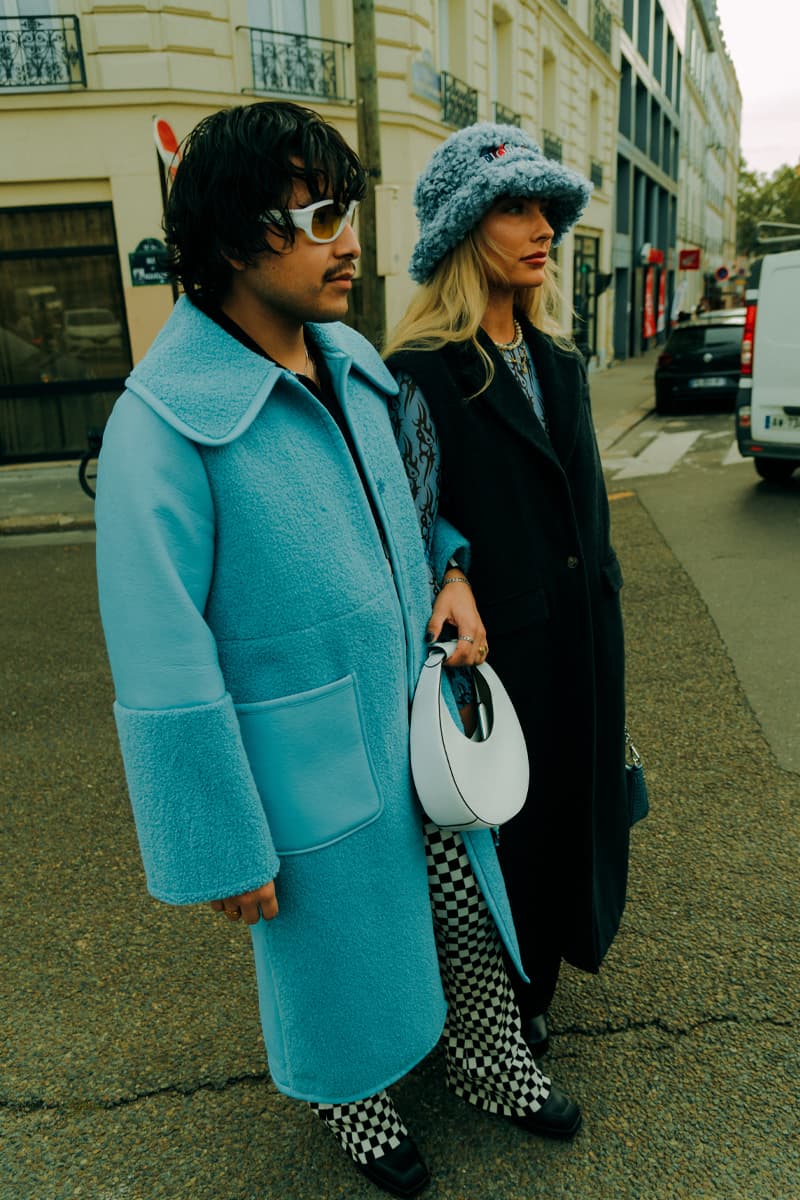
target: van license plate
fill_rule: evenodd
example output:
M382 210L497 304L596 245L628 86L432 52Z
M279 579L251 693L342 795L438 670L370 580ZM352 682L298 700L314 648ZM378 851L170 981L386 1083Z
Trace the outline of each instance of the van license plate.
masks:
M730 381L727 377L710 376L710 377L692 379L688 381L689 388L722 387L728 386Z

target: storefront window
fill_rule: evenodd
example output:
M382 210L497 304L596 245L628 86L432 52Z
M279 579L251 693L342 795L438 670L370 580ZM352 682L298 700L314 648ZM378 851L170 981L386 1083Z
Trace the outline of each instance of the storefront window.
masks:
M0 210L0 461L77 454L85 447L87 427L103 425L132 365L111 204Z

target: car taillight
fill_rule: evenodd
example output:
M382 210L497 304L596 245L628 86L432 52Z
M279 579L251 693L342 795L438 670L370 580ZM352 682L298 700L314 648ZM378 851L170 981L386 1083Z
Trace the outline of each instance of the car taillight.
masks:
M746 309L745 323L741 347L740 370L742 376L752 376L754 348L757 304L749 304Z
M664 352L657 358L657 367L665 367L671 364L673 360L672 354Z
M736 418L739 427L743 429L749 429L751 426L751 406L742 406L737 409Z

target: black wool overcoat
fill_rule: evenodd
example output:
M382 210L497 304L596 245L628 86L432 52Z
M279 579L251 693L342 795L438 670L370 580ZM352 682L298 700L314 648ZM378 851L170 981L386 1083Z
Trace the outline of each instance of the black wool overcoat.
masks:
M580 355L562 349L520 317L543 393L549 437L490 338L479 335L496 369L490 387L476 396L485 379L485 369L471 342L434 352L401 351L389 360L390 370L410 374L428 402L441 450L440 510L471 543L470 579L488 637L490 662L508 689L525 730L532 770L531 789L524 810L501 830L500 851L523 953L533 967L544 942L576 967L596 972L618 928L625 902L630 821L624 779L624 646L619 594L623 576L610 540L609 508L592 418L586 369Z

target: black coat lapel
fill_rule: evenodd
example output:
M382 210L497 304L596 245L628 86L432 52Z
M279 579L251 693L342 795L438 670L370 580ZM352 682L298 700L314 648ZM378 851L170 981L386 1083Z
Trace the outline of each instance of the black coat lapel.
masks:
M584 403L585 376L577 352L564 351L555 346L551 338L534 328L529 321L520 315L519 317L525 339L530 351L542 391L551 441L560 462L566 466L574 450Z
M458 380L459 389L464 396L472 396L468 403L484 407L490 411L515 433L548 457L557 461L557 456L550 441L534 411L499 351L483 330L478 330L478 339L491 358L494 366L494 375L488 387L480 392L485 379L485 366L470 343L462 343L446 348L445 353L451 370Z

